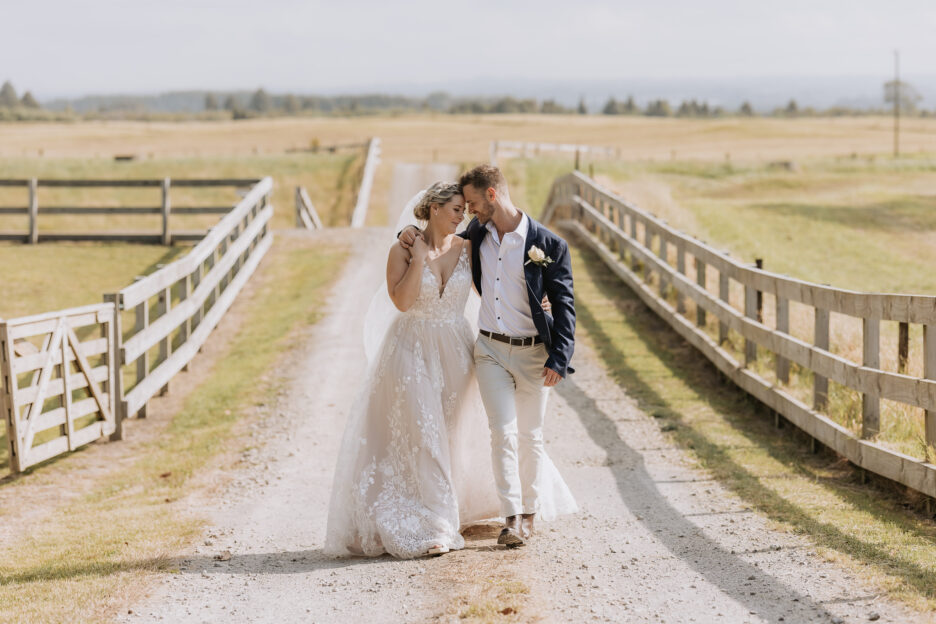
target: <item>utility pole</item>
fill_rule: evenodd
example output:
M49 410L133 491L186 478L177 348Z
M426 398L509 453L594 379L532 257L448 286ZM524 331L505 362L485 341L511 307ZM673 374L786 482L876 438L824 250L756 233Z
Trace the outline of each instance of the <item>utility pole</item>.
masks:
M895 70L894 93L894 158L899 157L899 133L900 111L901 85L899 71L899 50L894 50Z

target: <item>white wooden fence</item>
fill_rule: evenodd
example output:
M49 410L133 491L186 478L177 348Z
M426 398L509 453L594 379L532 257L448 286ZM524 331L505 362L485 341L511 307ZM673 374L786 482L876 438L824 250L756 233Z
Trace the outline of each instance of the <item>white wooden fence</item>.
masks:
M296 227L315 230L325 228L305 188L297 186L295 190Z
M116 391L117 383L115 313L113 304L99 304L0 322L0 375L3 387L0 391L0 409L6 424L11 471L15 473L58 454L73 450L103 436L115 434L119 426L116 416ZM85 339L81 341L76 330L80 331Z
M175 242L200 240L204 235L204 231L185 231L171 228L172 216L177 215L196 215L227 214L232 206L172 206L171 188L248 187L258 183L257 179L166 179L121 179L117 180L87 179L0 179L0 187L21 188L26 191L23 200L26 206L0 206L0 215L28 215L28 232L0 232L0 240L22 241L33 244L41 242L64 241L104 241L139 242L168 245ZM40 218L47 215L131 215L135 216L160 215L161 228L155 232L126 232L104 231L78 232L41 232L40 227ZM104 206L40 205L41 189L59 189L63 188L89 189L93 188L150 189L159 196L154 198L159 205L139 206Z
M646 304L736 384L814 438L862 468L912 488L931 497L936 497L936 465L893 451L871 440L879 428L880 401L885 398L924 410L926 444L936 445L936 297L856 292L805 282L742 264L626 202L577 171L554 181L543 217L544 224L556 218L579 236ZM880 326L882 321L923 325L924 375L919 377L880 369ZM828 405L829 379L862 393L862 430L860 438L823 413ZM863 327L863 361L859 364L829 351L829 319L832 312L860 319ZM791 300L814 308L815 338L811 343L790 335L789 308ZM814 385L812 406L794 397L788 387L791 361L813 372ZM758 293L772 293L776 302L776 326L771 328L757 318ZM777 383L767 380L752 368L758 356L758 346L773 352ZM745 339L744 362L723 346L729 329ZM741 283L745 293L743 313L728 303L731 281ZM708 313L718 319L718 335L711 335L705 328ZM709 270L718 274L718 293L708 291ZM695 318L687 315L687 299L695 303ZM694 260L694 275L689 274L689 255Z
M135 414L145 416L147 401L158 392L166 392L171 378L186 367L219 322L271 246L272 178L265 178L257 182L188 254L116 293L104 295L105 303L0 322L0 403L8 434L12 473L104 436L121 439L123 420ZM134 323L128 332L122 328L122 312L133 310ZM132 385L125 389L124 365L131 368ZM79 341L78 330L87 336Z
M380 160L380 139L375 137L370 140L363 170L362 178L351 220L351 227L355 228L362 227L365 223L376 170Z

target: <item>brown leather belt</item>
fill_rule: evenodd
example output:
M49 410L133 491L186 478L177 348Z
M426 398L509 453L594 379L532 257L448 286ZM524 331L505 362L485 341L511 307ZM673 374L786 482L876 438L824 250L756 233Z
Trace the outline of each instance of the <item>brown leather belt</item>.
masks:
M541 344L543 341L539 336L516 338L497 333L491 332L484 330L480 330L480 334L489 338L495 340L509 344L512 346L531 346L537 344Z

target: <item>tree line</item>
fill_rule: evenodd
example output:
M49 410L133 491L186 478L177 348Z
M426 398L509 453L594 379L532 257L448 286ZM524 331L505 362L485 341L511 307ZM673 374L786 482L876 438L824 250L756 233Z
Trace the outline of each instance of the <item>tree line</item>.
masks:
M330 114L365 114L386 111L412 112L425 111L454 114L550 114L583 115L595 113L606 115L641 115L651 117L711 118L729 116L751 117L755 116L794 117L823 116L838 116L888 113L885 108L859 108L838 106L821 109L807 106L802 108L793 98L784 105L768 110L757 111L748 100L735 109L710 104L705 100L687 99L674 106L666 99L652 99L643 106L639 106L632 95L621 101L611 96L600 110L590 111L583 97L575 107L567 107L550 98L540 101L532 98L500 97L455 97L443 92L434 93L424 98L382 95L317 96L271 95L261 88L250 94L229 94L223 97L213 93L206 94L204 105L206 111L230 110L235 118L276 114L292 115L307 112ZM921 98L910 86L903 83L900 88L903 95L900 102L901 111L905 114L927 116L934 113L918 108ZM885 102L892 102L894 86L889 82L885 86Z
M600 109L590 110L583 97L576 106L568 107L552 99L541 100L508 96L500 97L460 97L437 91L424 97L414 97L378 94L324 96L320 95L272 94L261 88L251 91L225 92L173 92L150 96L90 96L73 100L58 100L46 103L45 111L29 90L19 96L9 80L0 87L0 120L58 113L68 116L145 117L163 114L238 119L266 116L323 115L361 115L391 112L427 112L457 114L527 114L636 116L698 118L773 116L777 117L834 116L889 113L889 109L837 107L822 109L799 106L795 99L771 110L756 110L748 100L732 109L695 99L687 99L675 104L666 99L652 99L641 105L632 96L619 100L611 96ZM921 97L909 84L891 82L884 84L884 101L892 104L897 97L902 114L927 116L932 113L918 107Z
M41 106L28 89L21 97L17 95L16 90L10 81L5 81L0 88L0 108L9 109L23 108L37 110L41 108Z

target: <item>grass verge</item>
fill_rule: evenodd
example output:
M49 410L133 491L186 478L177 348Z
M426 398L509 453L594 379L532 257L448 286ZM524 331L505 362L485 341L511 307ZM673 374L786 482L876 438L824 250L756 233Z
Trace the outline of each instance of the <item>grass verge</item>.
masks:
M262 265L263 280L249 301L245 301L245 322L206 381L189 396L162 436L146 445L132 465L104 476L93 490L39 522L25 539L0 546L0 622L107 622L127 597L136 594L154 572L168 569L171 555L199 533L205 520L182 513L176 502L202 487L195 477L228 449L236 433L235 425L250 412L251 407L268 396L272 386L260 379L284 348L292 329L317 321L326 292L345 258L345 249L320 243L311 248L300 239L280 239Z
M723 383L714 367L659 319L586 248L572 245L578 319L611 374L638 401L641 408L672 427L673 440L694 455L700 464L752 507L769 518L777 529L806 535L827 559L839 561L895 598L919 610L936 610L936 524L906 509L914 505L906 490L888 482L862 486L856 472L833 454L810 454L805 436L789 425L777 431L765 408L736 387Z

